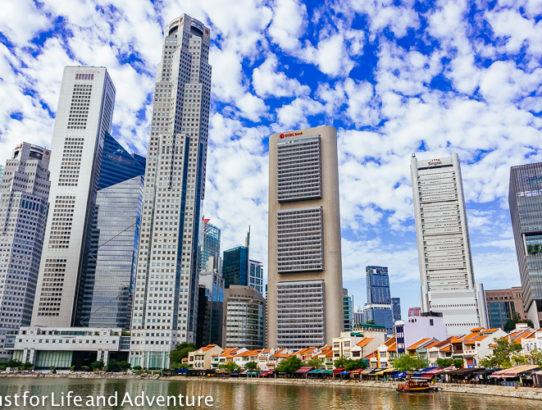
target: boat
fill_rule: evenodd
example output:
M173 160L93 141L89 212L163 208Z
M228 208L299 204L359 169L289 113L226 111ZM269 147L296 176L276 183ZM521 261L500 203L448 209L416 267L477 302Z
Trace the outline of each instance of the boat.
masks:
M422 393L426 392L437 391L437 389L432 388L427 380L421 379L415 379L412 378L406 381L406 383L402 383L398 384L397 389L398 392L411 393Z

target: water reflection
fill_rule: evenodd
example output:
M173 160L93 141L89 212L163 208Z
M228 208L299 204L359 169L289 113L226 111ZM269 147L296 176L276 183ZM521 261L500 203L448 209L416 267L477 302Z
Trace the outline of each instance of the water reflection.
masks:
M271 384L227 383L209 379L198 381L179 380L175 381L150 380L72 379L56 379L46 378L36 379L14 378L0 379L0 397L17 394L21 396L28 390L32 395L50 395L53 391L57 398L71 390L81 396L109 396L117 393L120 401L127 391L132 398L143 392L149 397L164 396L213 396L215 404L213 408L239 410L263 410L294 409L304 410L385 409L401 410L412 409L451 410L476 409L485 410L519 408L528 410L542 408L541 403L537 401L491 396L456 394L442 392L423 394L400 394L392 390L374 388L331 386L312 386ZM120 406L114 407L98 407L105 409L128 409L136 407ZM40 409L59 409L48 404ZM159 406L146 406L137 408L151 409ZM23 408L36 408L28 406Z

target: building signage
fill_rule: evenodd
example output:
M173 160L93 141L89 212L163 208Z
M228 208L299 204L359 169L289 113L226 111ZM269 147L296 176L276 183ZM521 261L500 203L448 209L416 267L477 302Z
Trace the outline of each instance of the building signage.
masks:
M280 138L283 139L281 138L296 136L303 135L303 132L293 132L291 133L286 133L280 134Z
M432 166L441 165L442 163L440 159L433 159L429 161L428 160L428 165Z

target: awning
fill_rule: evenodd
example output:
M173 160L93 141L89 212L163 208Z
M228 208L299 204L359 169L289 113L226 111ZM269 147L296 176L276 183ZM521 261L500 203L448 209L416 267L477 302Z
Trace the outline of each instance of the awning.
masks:
M368 375L375 369L368 368L364 370L361 373L361 375Z
M333 374L339 374L346 369L342 368L338 368L340 369L335 369L333 370Z
M358 374L362 372L364 370L362 369L358 369L350 371L350 374Z
M373 368L369 374L369 375L373 376L371 375L377 375L375 374L381 371L386 369L379 368L375 368L374 370Z
M301 367L294 373L299 374L305 374L309 372L315 368L312 367Z
M344 370L344 371L341 372L340 375L349 375L349 371Z
M481 370L483 370L480 368L462 368L458 369L447 372L447 374L454 376L463 376L480 371Z
M490 377L493 378L515 378L525 374L529 374L534 372L540 370L539 366L533 365L521 365L523 366L518 366L494 372Z
M393 378L404 378L406 374L406 372L402 371L404 372L398 372L393 375Z
M376 376L383 376L388 370L389 369L384 369L375 373L373 374Z

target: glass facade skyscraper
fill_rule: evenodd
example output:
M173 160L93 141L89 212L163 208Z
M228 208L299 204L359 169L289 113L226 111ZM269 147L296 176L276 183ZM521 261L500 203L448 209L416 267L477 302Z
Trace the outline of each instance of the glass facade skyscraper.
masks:
M93 215L90 247L86 261L87 265L81 312L78 322L81 326L121 328L127 329L130 325L137 252L138 247L143 189L143 178L145 170L145 158L136 154L132 154L125 150L110 134L106 132L100 170L99 188Z
M513 288L494 290L485 290L489 319L491 328L504 328L508 320L512 319L514 314L518 314L520 319L525 319L526 317L523 304L523 292L521 287L511 287Z
M223 256L222 274L224 279L225 288L235 285L248 286L248 247L244 246L240 246L224 251Z
M263 297L264 294L264 290L263 267L263 263L258 261L253 260L249 260L249 271L248 286L252 287L258 291Z
M354 315L353 311L354 307L353 295L348 295L348 290L343 288L343 317L344 321L343 330L348 331L352 330L354 325Z
M393 319L394 323L396 321L401 320L401 313L400 298L396 297L392 297L391 300L392 307Z
M207 269L207 262L212 256L214 259L214 263L217 264L214 268L218 268L218 263L220 262L220 242L221 232L219 228L209 223L209 219L203 219L203 225L202 240L200 248L200 262L199 267L201 272Z
M389 283L388 268L381 266L366 266L366 282L367 300L367 304L391 304L390 284Z
M542 162L512 167L510 172L509 195L509 204L522 288L524 308L528 317L538 329L541 325L542 317Z

